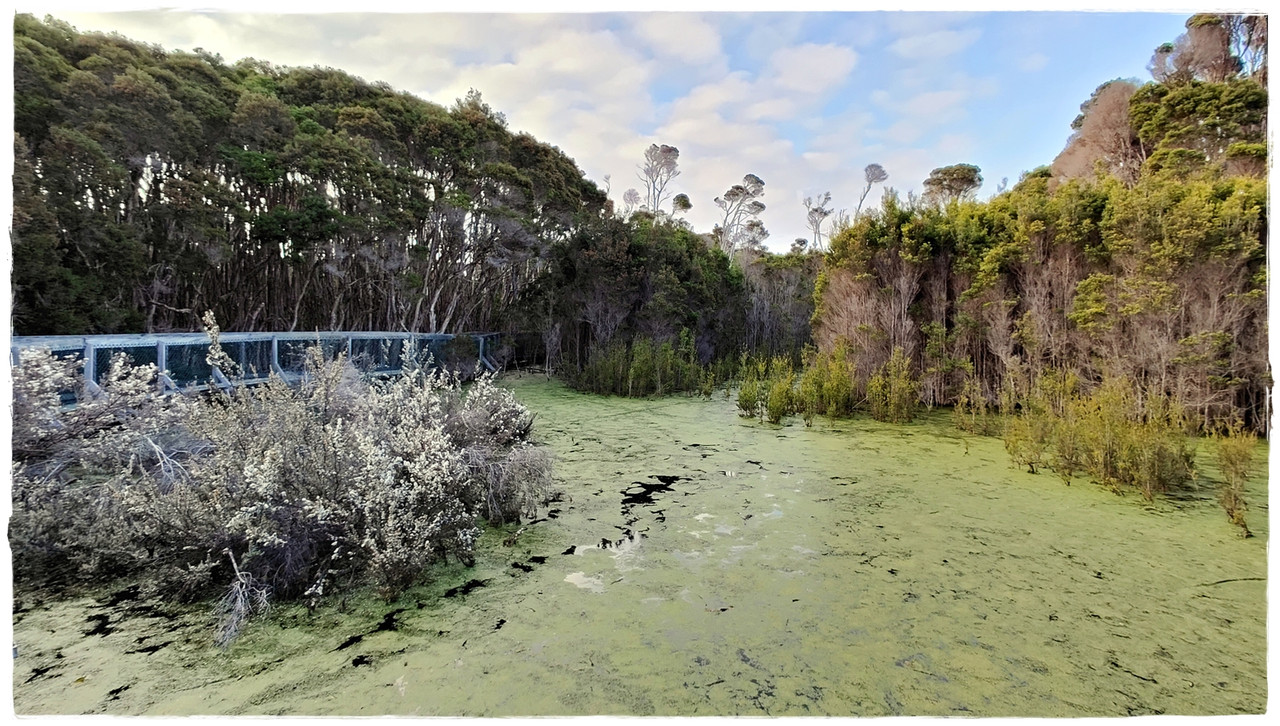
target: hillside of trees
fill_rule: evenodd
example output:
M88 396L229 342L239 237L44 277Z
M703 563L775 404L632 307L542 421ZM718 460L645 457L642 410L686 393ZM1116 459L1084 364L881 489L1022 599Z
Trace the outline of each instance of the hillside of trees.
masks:
M517 351L591 390L647 394L671 388L633 385L636 346L699 368L748 353L800 362L805 345L847 357L853 401L865 400L870 379L900 349L923 405L946 405L976 394L994 403L1010 386L1025 390L1046 371L1069 371L1089 385L1114 376L1174 398L1204 424L1241 417L1257 428L1266 419L1270 378L1265 349L1266 129L1266 17L1201 14L1188 19L1186 35L1155 50L1152 82L1116 78L1085 99L1062 154L986 201L976 200L982 170L961 162L933 170L920 197L885 190L879 205L870 193L890 176L878 163L865 168L855 211L833 211L830 194L805 200L803 212L814 235L778 255L764 249L764 180L750 172L714 200L722 222L701 234L680 217L698 201L678 192L679 149L655 144L636 162L640 189L626 189L620 209L560 150L509 128L475 91L446 108L333 69L280 67L250 59L228 64L212 53L171 51L20 14L15 20L14 332L20 335L196 330L209 309L227 330L399 329L440 331L497 330L512 333ZM700 386L691 373L679 388Z
M229 65L216 55L163 50L114 35L79 33L64 23L18 15L15 22L14 330L21 334L89 333L197 330L201 313L212 309L227 330L400 329L445 331L495 329L514 302L537 277L550 244L569 239L604 208L606 197L560 150L508 129L504 119L473 92L449 109L330 68L281 68L249 59Z
M1024 391L1046 371L1068 371L1087 383L1113 377L1131 382L1141 391L1172 398L1203 426L1244 416L1252 425L1265 426L1271 380L1267 358L1265 245L1267 236L1265 19L1198 14L1187 21L1188 34L1156 50L1151 66L1156 82L1105 82L1085 104L1066 147L1053 164L1028 173L1010 189L983 203L972 198L981 180L976 168L959 165L936 169L921 200L886 194L883 204L834 235L817 287L814 337L824 352L846 342L855 360L854 387L864 392L872 375L900 348L913 365L922 404L951 404L975 384L983 397L994 402L1008 386Z

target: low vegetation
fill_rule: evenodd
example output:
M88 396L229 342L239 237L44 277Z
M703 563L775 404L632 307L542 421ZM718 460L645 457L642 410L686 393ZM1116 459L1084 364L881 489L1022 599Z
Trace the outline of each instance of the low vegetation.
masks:
M10 537L17 581L33 585L137 578L159 597L195 601L222 591L219 642L229 642L248 618L274 600L302 598L314 605L328 591L369 585L388 598L423 577L428 567L449 557L468 563L482 522L511 523L529 516L551 493L551 458L528 441L534 415L485 374L464 389L455 375L422 367L389 381L367 381L345 359L327 360L312 348L302 383L294 388L277 379L261 386L195 396L154 396L156 370L114 359L97 396L82 388L76 360L61 360L44 351L26 351L14 370L13 503ZM75 389L82 403L64 411L58 391Z

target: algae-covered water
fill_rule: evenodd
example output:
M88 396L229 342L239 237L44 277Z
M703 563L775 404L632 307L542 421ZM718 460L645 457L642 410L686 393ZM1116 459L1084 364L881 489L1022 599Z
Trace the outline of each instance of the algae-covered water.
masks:
M362 595L320 607L280 606L225 652L212 647L208 612L141 602L130 589L89 597L15 601L14 699L17 713L417 715L930 715L1029 716L1260 713L1266 706L1265 592L1267 527L1265 456L1248 492L1253 539L1238 539L1208 489L1154 505L1108 493L1080 479L1068 488L1050 474L1030 475L1011 468L999 439L960 435L941 414L904 427L859 420L778 427L741 419L725 398L632 400L581 395L536 378L510 382L538 416L534 430L557 453L563 498L538 522L485 534L476 567L449 566L393 604Z

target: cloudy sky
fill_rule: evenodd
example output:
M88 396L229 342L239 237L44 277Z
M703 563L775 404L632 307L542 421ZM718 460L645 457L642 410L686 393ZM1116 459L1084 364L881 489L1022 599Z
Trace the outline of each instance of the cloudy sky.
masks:
M796 237L807 237L802 199L830 190L835 208L854 208L862 191L864 166L879 162L898 191L918 190L932 168L961 162L979 165L986 180L980 196L990 195L1005 176L1013 183L1022 172L1051 161L1064 144L1080 105L1100 83L1118 77L1150 78L1145 69L1154 47L1179 35L1190 12L1103 13L859 12L443 14L317 13L316 9L394 10L387 2L308 4L309 14L295 14L299 6L270 2L214 3L217 12L129 11L125 3L110 4L117 12L88 14L71 2L30 4L17 10L52 14L83 30L113 31L169 49L204 48L232 61L248 56L283 65L328 65L448 105L474 86L510 124L562 149L598 184L611 177L611 196L618 200L636 181L636 165L651 142L679 147L681 173L672 188L689 195L695 208L686 216L699 231L708 231L719 218L713 199L750 172L766 181L764 218L773 250L785 250ZM488 9L510 5L482 1L449 8Z

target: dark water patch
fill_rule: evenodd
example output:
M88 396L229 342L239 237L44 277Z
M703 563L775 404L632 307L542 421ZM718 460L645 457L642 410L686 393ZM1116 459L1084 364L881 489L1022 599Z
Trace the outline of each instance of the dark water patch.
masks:
M655 479L659 482L655 483L638 481L633 482L631 486L623 490L622 509L623 514L627 515L635 506L654 504L656 500L655 495L661 493L674 491L672 485L677 481L689 479L687 477L672 475L651 475L650 478Z
M30 683L36 680L53 669L54 666L48 666L44 667L39 667L33 668L30 676L26 679L25 683Z
M142 654L151 655L173 643L175 641L166 641L161 643L142 647L134 650L126 651L126 654Z
M687 480L687 477L676 475L650 475L650 478L656 479L668 487L678 481Z
M741 662L757 670L764 670L760 664L746 653L744 649L739 648L737 652L738 657Z
M448 589L444 592L444 597L451 598L461 595L466 595L478 588L486 586L489 582L489 580L472 579L462 585Z
M115 631L113 627L109 627L110 616L106 614L96 614L88 617L85 622L95 623L93 628L83 632L87 636L98 635L105 636Z
M522 563L518 562L513 562L509 565L512 567L526 573L533 571L533 567L527 564Z
M362 641L364 636L363 634L358 634L350 637L331 652L335 652L344 650Z
M532 556L528 558L527 562L534 564L545 564L547 560L547 556Z
M399 608L385 614L381 622L372 632L396 631L399 625L396 620L398 615L406 611L406 608Z
M495 631L499 630L507 623L506 619L502 619L500 618L495 625L493 629Z
M577 548L576 545L572 545L565 550L560 554L566 556L575 554Z
M368 655L360 655L353 659L351 663L352 667L359 667L372 664L372 658Z
M108 691L107 695L109 700L118 700L120 695L131 687L131 684L127 684Z

